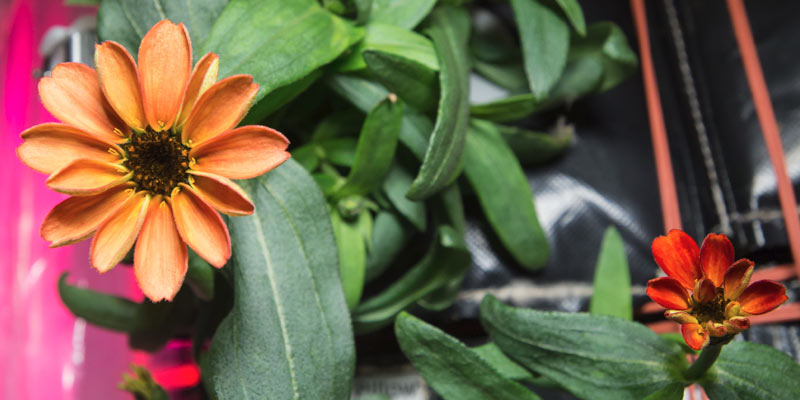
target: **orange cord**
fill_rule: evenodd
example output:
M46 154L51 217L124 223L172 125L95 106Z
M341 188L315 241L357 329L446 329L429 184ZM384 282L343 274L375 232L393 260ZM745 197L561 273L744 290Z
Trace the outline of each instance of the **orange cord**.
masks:
M639 46L646 100L651 132L654 156L662 210L662 214L665 232L682 227L677 195L666 129L651 52L644 0L630 0Z
M739 0L727 0L727 4L736 39L739 47L746 75L770 159L776 174L779 199L783 214L796 274L800 277L800 231L800 218L797 211L797 203L792 184L787 172L786 163L778 126L758 56L749 22L743 2Z

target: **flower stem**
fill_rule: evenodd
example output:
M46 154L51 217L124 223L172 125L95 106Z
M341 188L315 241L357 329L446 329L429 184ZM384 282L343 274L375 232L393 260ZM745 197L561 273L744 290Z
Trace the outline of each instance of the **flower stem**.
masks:
M703 376L706 372L714 363L718 357L724 344L722 343L711 343L703 349L698 357L692 365L685 371L684 376L686 379L694 381Z

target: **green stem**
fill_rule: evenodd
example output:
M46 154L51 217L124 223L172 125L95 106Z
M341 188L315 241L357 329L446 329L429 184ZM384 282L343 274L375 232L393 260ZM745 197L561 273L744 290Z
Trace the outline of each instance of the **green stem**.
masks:
M724 344L720 343L711 343L703 349L694 363L685 371L684 376L686 379L694 381L703 376L706 372L714 363L718 357Z

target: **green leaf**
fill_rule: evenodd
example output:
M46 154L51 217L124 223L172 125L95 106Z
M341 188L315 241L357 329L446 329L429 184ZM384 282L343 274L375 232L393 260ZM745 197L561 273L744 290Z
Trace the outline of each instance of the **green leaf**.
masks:
M299 80L277 88L268 94L254 105L249 111L246 117L241 121L239 125L251 125L261 123L263 119L271 114L295 98L310 87L322 74L322 70L315 70Z
M582 36L586 36L586 24L582 10L577 0L555 0L558 5L565 14L575 30Z
M681 400L684 398L685 384L683 383L673 383L645 397L645 400Z
M370 250L368 254L365 281L370 282L382 274L391 264L399 253L404 248L411 236L411 230L394 213L386 211L381 211L377 215L374 221Z
M476 72L501 87L509 90L513 92L521 92L529 90L524 68L521 62L519 63L496 64L476 59L473 62L473 66Z
M371 12L373 0L352 0L355 6L357 11L357 17L356 22L359 24L364 24L369 18Z
M540 100L544 99L560 77L565 67L570 44L570 35L568 26L554 11L543 5L537 0L511 0L515 18L520 35L525 68L530 89L536 99Z
M354 328L357 333L367 333L388 325L397 314L446 283L451 276L462 273L470 264L470 256L462 237L449 226L440 226L435 241L424 257L412 268L381 293L362 302L355 311L353 317Z
M596 315L607 315L629 320L633 320L633 308L631 290L630 275L624 243L619 233L614 227L610 226L605 231L595 270L593 295L590 302L589 312Z
M61 300L70 311L76 316L84 319L90 323L108 329L121 332L132 332L142 329L145 325L140 316L141 310L141 304L119 297L77 287L66 282L68 274L66 272L61 274L58 281L58 289Z
M378 22L395 25L407 29L412 29L428 15L436 3L436 0L373 0L373 5L371 14L369 19L370 23Z
M723 399L727 400L794 399L800 398L800 365L793 359L781 351L766 345L751 342L735 341L724 347L717 361L700 381L708 396L712 400Z
M527 165L539 165L544 164L554 159L562 154L572 144L574 137L574 129L572 125L560 126L557 128L554 134L536 132L512 126L496 125L503 138L512 150L521 163Z
M208 36L212 26L228 3L228 0L211 0L193 3L189 0L177 1L155 0L148 2L137 0L102 0L98 9L97 24L98 36L101 41L112 40L122 44L134 58L138 57L139 44L144 36L154 24L164 19L168 19L175 23L183 22L190 35L193 51L193 57L197 60L206 53L200 50L202 45Z
M637 70L638 60L635 54L628 44L626 36L618 26L610 22L601 22L589 25L586 36L582 38L577 37L572 40L569 57L571 61L583 58L593 58L603 64L603 79L596 91L602 92L611 89L626 79Z
M470 108L470 113L472 117L499 122L512 121L521 119L536 111L539 103L532 94L526 93L527 94L514 95L507 98L486 103L474 105Z
M402 350L430 386L446 400L480 400L485 399L532 400L540 398L521 385L503 376L479 356L458 340L436 328L406 313L402 313L396 318L395 331L398 342Z
M378 51L404 57L418 63L426 69L434 72L439 70L439 63L431 41L417 33L397 26L380 23L371 23L366 27L364 39L353 48L350 54L336 63L335 70L339 72L348 72L362 70L368 66L363 56L367 51Z
M327 84L337 93L346 99L363 112L368 112L380 101L390 93L380 84L358 77L338 74L327 80ZM428 118L410 108L406 108L399 135L399 139L419 160L424 157L428 143L428 137L433 127Z
M460 171L459 166L462 155L469 117L469 66L467 58L467 44L470 20L467 12L464 8L442 7L436 9L430 16L431 24L425 31L433 40L440 63L440 97L436 123L421 167L407 195L409 198L417 200L424 199L436 193L452 182Z
M232 0L215 23L203 47L203 52L212 51L220 56L220 78L236 74L251 74L260 87L255 99L256 103L275 90L307 77L314 70L332 61L362 37L363 30L325 10L314 0L295 0L288 2L280 0Z
M554 381L577 397L589 399L640 399L675 383L683 382L682 374L687 364L684 354L677 345L660 337L642 324L610 317L578 313L547 312L506 306L489 294L483 300L480 309L482 323L496 345L507 355L522 366Z
M552 91L546 102L539 108L544 109L559 105L572 103L578 99L590 94L597 92L604 78L604 67L602 61L597 57L582 57L569 60L561 78Z
M545 266L549 255L549 251L547 239L539 223L534 204L534 197L525 174L516 158L493 124L485 121L473 120L467 138L464 173L477 196L486 217L504 245L519 264L528 269L534 270Z
M208 301L212 299L214 295L215 275L214 268L208 263L200 257L191 249L189 249L188 269L186 275L185 282L189 285L196 296L202 300Z
M477 9L473 13L472 31L469 44L471 52L476 61L504 64L508 63L521 62L521 51L516 43L516 39L512 33L508 30L508 24L493 13L483 9ZM522 72L522 76L523 82L522 87L527 87L527 81L525 81L524 72Z
M412 60L405 57L379 51L368 51L364 53L364 58L372 75L386 87L412 106L421 111L426 111L435 107L438 96L438 83L436 72Z
M95 6L99 5L101 1L99 0L65 0L65 4L72 6Z
M411 185L413 178L406 170L397 164L394 164L387 175L383 183L383 189L392 205L396 208L398 212L402 215L420 231L425 231L427 219L425 202L410 200L405 195Z
M131 367L132 373L127 374L123 373L123 380L118 386L119 389L129 392L138 400L169 400L170 398L165 390L153 380L152 376L148 370L142 366L132 365Z
M484 360L494 369L506 378L519 381L522 380L529 380L534 378L532 373L509 358L493 343L490 342L483 345L471 348L471 350L480 356Z
M352 137L343 137L341 138L334 138L321 141L316 144L316 148L322 151L317 154L321 154L323 159L335 165L350 168L354 166L356 158L357 139Z
M350 320L338 275L337 250L325 200L316 184L300 165L290 159L267 175L239 182L257 207L252 216L230 218L229 226L233 247L234 307L217 329L204 362L203 377L210 394L217 398L276 398L349 399L354 368L354 348Z
M362 127L355 153L355 160L345 183L336 193L334 197L340 199L347 196L354 195L363 196L379 188L385 176L392 164L401 126L404 107L402 101L391 95L379 103L369 112Z
M358 226L358 221L347 221L343 219L335 209L331 211L330 217L338 249L339 259L339 267L341 280L346 302L349 309L354 309L358 304L362 294L364 283L366 264L366 249L364 240ZM368 213L366 210L361 213Z

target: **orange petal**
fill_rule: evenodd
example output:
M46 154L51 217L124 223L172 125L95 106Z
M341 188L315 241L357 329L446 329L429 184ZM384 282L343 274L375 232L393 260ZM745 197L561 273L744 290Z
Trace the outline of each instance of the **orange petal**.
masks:
M234 179L248 179L262 174L274 168L284 162L291 155L286 151L289 142L282 134L270 128L262 126L244 126L226 132L206 141L190 150L189 156L197 161L191 169L212 173Z
M134 256L134 269L137 280L142 291L151 301L156 302L164 299L171 301L177 293L183 282L188 266L188 253L186 245L181 239L175 225L171 208L167 201L159 196L151 201L147 215L141 229L136 245Z
M138 70L134 60L124 47L113 41L107 41L95 46L95 61L102 89L108 101L119 117L129 126L137 130L142 131L146 128L147 124L142 104Z
M745 330L749 329L750 325L750 320L745 317L734 317L724 321L724 323L728 334L735 334Z
M191 110L200 96L210 87L215 83L218 75L219 65L219 57L213 53L208 53L199 60L194 69L189 80L180 114L175 125L178 129L182 128Z
M664 316L673 321L677 322L681 324L694 323L698 323L697 319L689 313L685 311L671 310L666 310Z
M190 39L183 23L175 24L168 20L162 20L151 28L143 38L139 50L139 63L143 104L145 115L150 126L157 131L165 130L171 128L179 113L187 83L191 74L192 60Z
M253 213L254 209L254 205L245 192L235 183L229 179L212 174L190 170L189 172L192 176L193 182L192 186L204 201L219 211L227 215L238 216L249 215Z
M114 162L121 158L122 150L114 144L100 140L84 131L69 125L54 123L45 123L28 128L20 136L25 140L17 149L17 154L21 161L34 170L49 174L61 169L78 159L84 158L108 162Z
M675 310L686 310L690 308L689 295L687 291L676 279L668 277L654 278L648 282L646 293L652 300L668 309Z
M752 284L745 289L739 297L738 300L741 305L741 311L750 315L756 315L765 313L773 310L788 300L784 286L779 283L768 280L762 280Z
M734 261L734 247L725 235L712 233L707 235L702 244L700 251L700 263L705 276L710 279L716 287L721 287L725 273Z
M707 278L702 279L697 281L692 295L696 301L702 303L709 302L715 297L716 293L716 288L714 284L711 280Z
M111 269L122 260L135 241L147 213L150 196L145 191L140 191L130 198L110 217L103 222L98 229L91 247L91 265L102 273L106 272Z
M729 268L724 277L724 297L729 300L737 299L748 285L750 281L754 268L753 262L747 259L741 259L737 261Z
M700 324L693 323L681 324L681 333L688 346L695 350L699 350L707 344L709 340L709 335Z
M91 159L78 159L61 169L52 174L46 181L47 186L53 190L64 193L73 195L82 196L96 194L127 181L131 179L132 173L120 165Z
M717 337L721 337L727 334L726 324L712 321L707 321L705 327L706 331L712 336Z
M657 263L667 275L677 280L687 289L693 289L696 279L702 278L702 272L699 263L699 249L696 243L689 235L682 231L673 229L665 236L660 236L655 239L652 244L652 252Z
M218 268L224 266L231 254L230 240L227 228L220 216L187 185L181 183L181 189L174 189L171 199L175 222L182 238L199 255L208 262Z
M133 195L132 185L124 184L92 196L71 197L63 201L54 207L46 217L41 227L40 234L46 240L52 242L50 247L57 247L74 243L89 237L101 223L113 213L129 198Z
M195 146L232 128L240 122L250 108L258 90L258 85L253 83L251 75L234 75L218 82L213 85L204 93L200 97L188 116L186 123L182 131L182 138L184 143L191 147Z
M99 139L109 142L118 143L126 140L129 129L125 124L115 113L103 94L96 71L86 65L77 63L60 63L52 70L51 75L40 80L38 86L40 97L45 108L55 117L63 122L80 128Z

